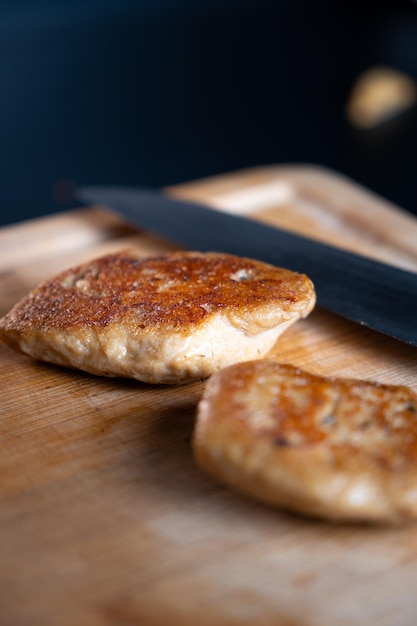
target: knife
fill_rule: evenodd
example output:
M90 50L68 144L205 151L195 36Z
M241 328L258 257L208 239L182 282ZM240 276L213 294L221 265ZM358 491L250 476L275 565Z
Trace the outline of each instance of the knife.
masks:
M158 191L136 188L112 186L85 186L77 190L77 198L84 204L102 205L115 211L129 222L158 234L187 249L203 251L223 252L252 258L308 275L315 285L318 306L408 344L417 346L417 325L416 318L417 296L417 273L404 270L346 251L246 217L238 216L212 209L205 205L174 199Z

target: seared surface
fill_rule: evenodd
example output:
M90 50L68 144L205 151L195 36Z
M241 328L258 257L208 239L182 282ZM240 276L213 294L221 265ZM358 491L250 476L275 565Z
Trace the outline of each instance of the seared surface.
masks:
M290 365L283 365L270 359L232 365L210 379L199 407L193 445L196 458L199 464L218 479L263 501L298 511L334 519L394 521L417 517L417 395L405 386L391 386L356 380L340 380L315 376Z
M279 302L281 309L291 311L304 308L306 297L310 297L312 289L310 282L305 276L287 270L230 255L191 253L181 252L144 260L127 254L115 254L100 258L88 264L64 272L48 281L28 296L2 324L2 328L27 331L37 324L39 328L70 328L81 325L107 326L112 323L126 321L130 312L134 312L139 324L158 327L169 324L173 328L182 330L191 324L196 325L201 323L216 311L232 308L254 308L272 300Z
M209 375L221 367L240 360L264 355L273 345L281 332L300 317L306 316L315 304L314 286L306 276L252 260L223 254L190 252L177 252L154 258L141 259L134 251L106 256L63 272L36 288L0 321L0 338L10 346L40 359L83 369L96 374L129 376L150 382L180 382Z

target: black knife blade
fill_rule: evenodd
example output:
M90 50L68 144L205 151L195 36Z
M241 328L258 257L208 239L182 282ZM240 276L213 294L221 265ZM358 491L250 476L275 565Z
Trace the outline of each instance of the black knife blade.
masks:
M158 191L134 188L107 186L85 186L78 190L77 197L84 204L97 204L112 209L131 223L158 234L184 247L192 250L222 252L249 257L307 274L315 284L318 306L406 343L417 346L416 310L417 306L417 274L346 251L246 217L238 216L212 209L204 205L174 199Z

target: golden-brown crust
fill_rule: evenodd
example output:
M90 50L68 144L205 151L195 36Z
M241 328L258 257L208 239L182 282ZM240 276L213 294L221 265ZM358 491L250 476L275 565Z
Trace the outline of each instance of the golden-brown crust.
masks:
M237 361L264 355L274 344L279 334L298 319L307 315L315 305L314 287L307 276L253 260L220 253L179 252L143 259L132 250L102 257L63 272L38 286L0 320L0 340L12 347L36 358L85 370L96 374L134 377L147 382L182 382L209 375L223 366Z
M175 330L199 324L216 311L232 308L254 308L270 300L279 301L281 307L291 310L300 305L302 309L313 291L312 283L306 276L249 259L244 259L230 255L211 253L207 254L179 252L153 258L142 259L132 254L121 253L105 256L78 267L67 270L45 282L26 297L2 322L1 326L5 331L9 328L23 332L32 328L35 322L41 329L54 327L63 329L81 325L104 327L127 319L133 311L139 325L155 327L169 323Z
M220 480L265 502L297 511L332 519L394 521L417 518L417 395L404 386L389 386L366 381L340 380L315 376L292 366L265 359L254 362L241 363L224 369L209 380L198 410L193 446L196 461L206 470Z

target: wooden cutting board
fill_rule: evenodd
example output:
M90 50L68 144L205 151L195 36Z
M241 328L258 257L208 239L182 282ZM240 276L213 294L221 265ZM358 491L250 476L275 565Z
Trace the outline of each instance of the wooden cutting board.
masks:
M37 362L0 347L0 625L7 626L349 626L353 624L413 626L417 618L417 524L401 528L367 527L329 524L270 509L218 485L195 466L189 449L195 409L205 384L200 382L184 387L156 387L128 380L104 379ZM174 196L204 201L217 208L253 216L417 271L417 220L337 174L315 167L267 167L234 173L169 189ZM149 233L134 229L106 210L92 207L3 228L0 232L0 315L4 313L41 280L70 265L135 243L146 256L174 247ZM317 309L308 319L297 323L279 341L274 351L282 359L318 373L365 378L417 388L417 350Z

